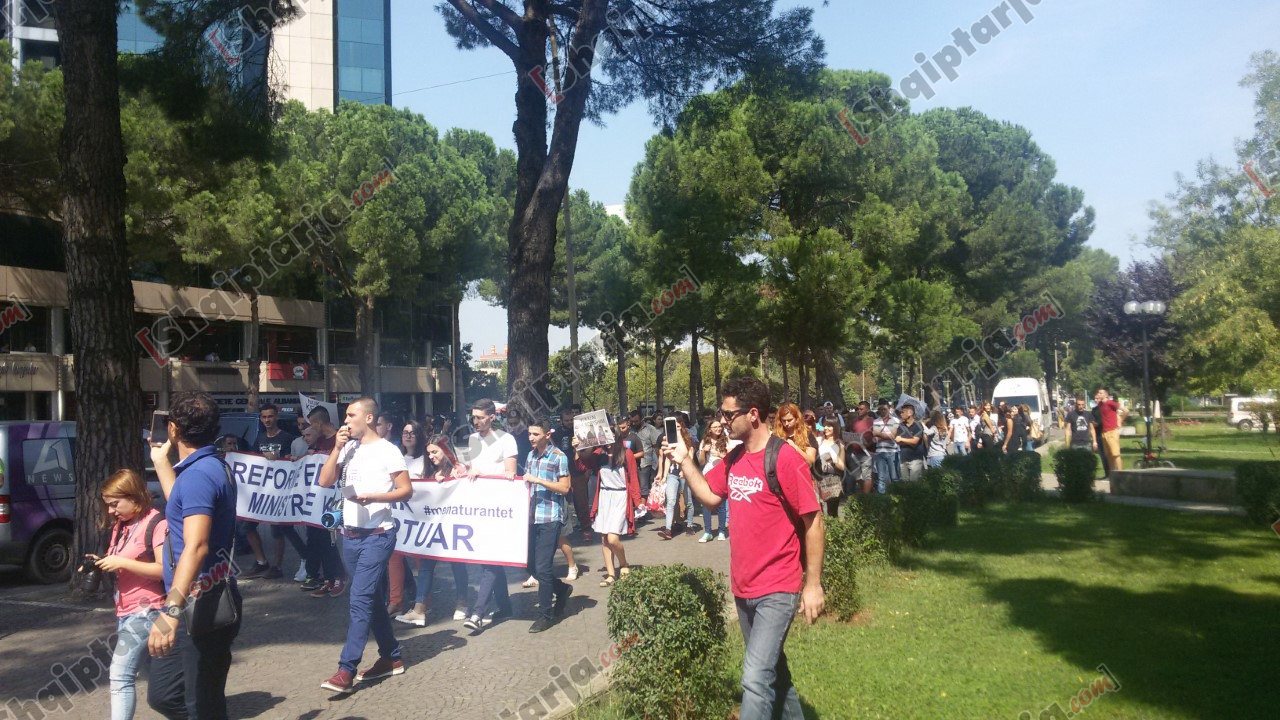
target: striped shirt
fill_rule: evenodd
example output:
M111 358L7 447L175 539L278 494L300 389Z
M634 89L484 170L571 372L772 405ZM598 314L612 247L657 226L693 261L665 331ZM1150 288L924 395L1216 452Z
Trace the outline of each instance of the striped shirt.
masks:
M560 478L569 475L568 456L549 442L546 449L540 454L535 448L528 453L524 475L537 478L545 482L558 482ZM530 519L531 524L540 524L563 521L565 514L565 496L541 485L532 485Z

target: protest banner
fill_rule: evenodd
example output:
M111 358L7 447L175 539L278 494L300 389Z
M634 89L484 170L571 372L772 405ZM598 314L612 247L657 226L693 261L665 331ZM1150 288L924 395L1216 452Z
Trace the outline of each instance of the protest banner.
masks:
M411 499L391 506L397 552L403 555L473 563L524 567L527 561L529 506L529 487L521 480L480 476L475 479L461 478L442 482L415 480ZM341 492L336 488L321 488L317 481L327 456L314 453L295 460L269 460L255 453L231 452L225 457L237 486L237 515L239 519L280 524L300 524L322 527L321 517L324 513L341 509Z

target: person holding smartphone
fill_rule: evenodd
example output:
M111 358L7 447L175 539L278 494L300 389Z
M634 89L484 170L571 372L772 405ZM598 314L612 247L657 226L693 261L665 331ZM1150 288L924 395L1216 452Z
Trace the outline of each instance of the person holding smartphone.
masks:
M146 657L147 640L151 624L151 616L165 605L162 557L167 528L164 516L154 508L144 480L135 470L123 469L115 472L103 483L101 497L107 522L111 528L108 553L103 556L87 555L85 560L93 562L101 571L114 573L116 578L115 604L117 620L117 639L109 671L112 720L130 720L134 715L136 704L136 680L140 665Z

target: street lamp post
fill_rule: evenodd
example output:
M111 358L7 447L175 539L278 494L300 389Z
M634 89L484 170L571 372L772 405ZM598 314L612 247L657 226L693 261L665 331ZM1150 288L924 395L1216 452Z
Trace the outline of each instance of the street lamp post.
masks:
M1143 355L1143 375L1144 419L1146 427L1146 450L1144 454L1151 453L1153 448L1152 425L1152 418L1153 414L1150 387L1149 354L1150 347L1147 329L1147 320L1164 314L1167 308L1166 303L1159 301L1129 301L1124 304L1124 312L1129 315L1138 317L1142 333Z

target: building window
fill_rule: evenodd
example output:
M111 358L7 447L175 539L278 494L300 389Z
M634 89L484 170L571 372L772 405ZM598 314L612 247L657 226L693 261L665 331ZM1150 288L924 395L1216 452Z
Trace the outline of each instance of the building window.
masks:
M318 354L317 334L314 328L288 326L263 326L261 330L261 343L260 350L262 359L270 363L311 366L315 365Z
M45 307L25 306L31 317L25 320L16 320L13 325L0 332L0 353L18 352L51 353L50 309ZM0 304L0 308L8 307L8 303Z
M164 357L186 361L228 362L240 360L243 336L242 323L231 321L209 321L193 318L182 318L177 322L167 321L161 322L161 317L137 314L134 319L140 330L138 334L139 357Z
M119 52L138 54L147 52L161 46L163 42L161 36L143 22L132 2L126 2L122 8L118 20L118 40L117 44Z
M385 0L336 0L337 24L337 65L339 100L353 100L366 103L388 103L387 82L389 69L386 65L386 38L387 4Z

